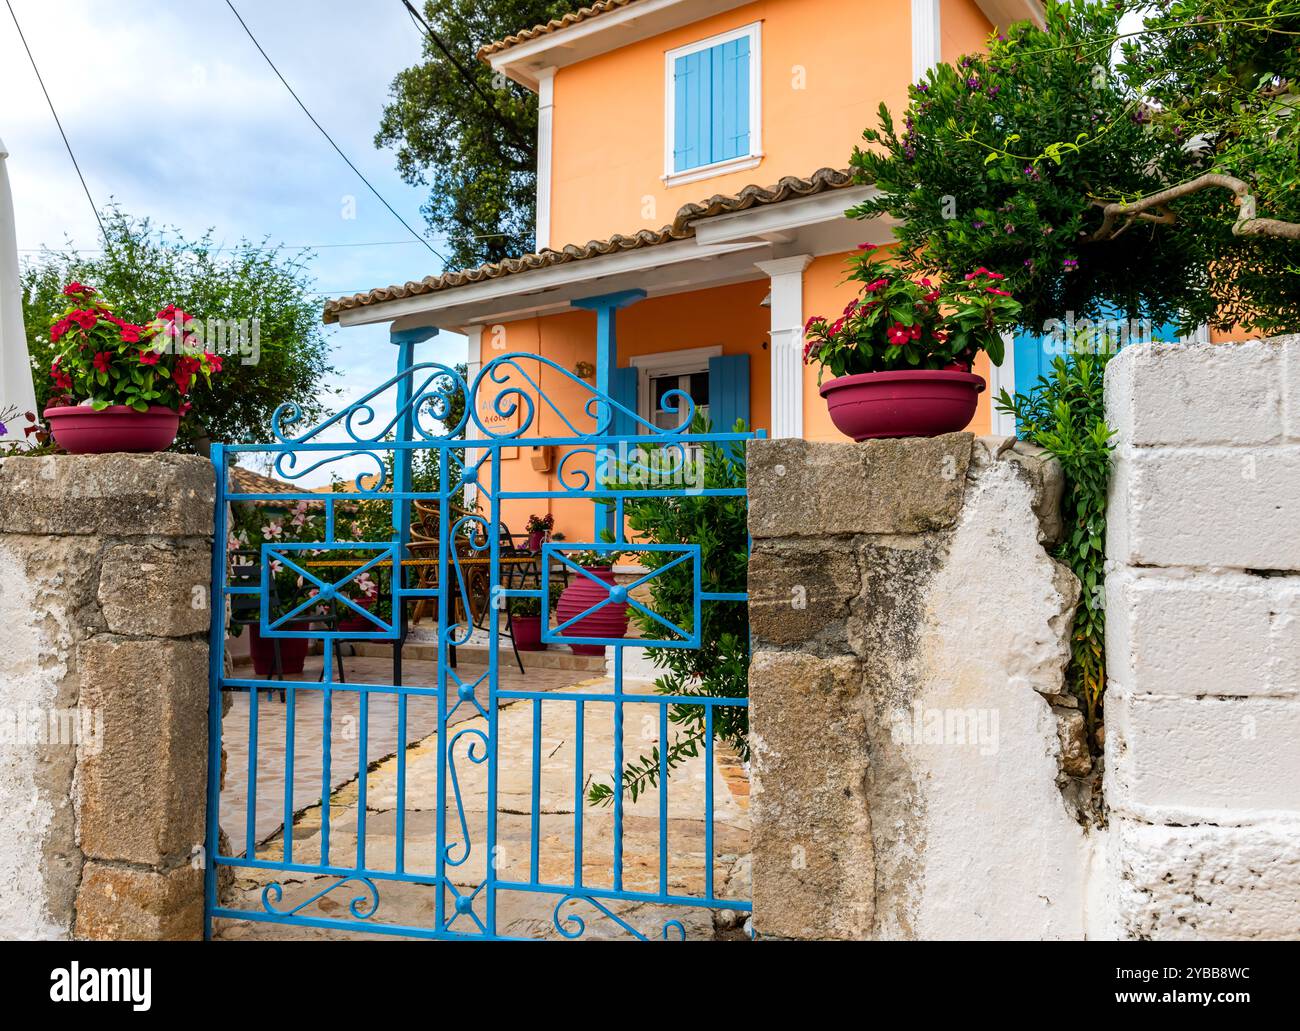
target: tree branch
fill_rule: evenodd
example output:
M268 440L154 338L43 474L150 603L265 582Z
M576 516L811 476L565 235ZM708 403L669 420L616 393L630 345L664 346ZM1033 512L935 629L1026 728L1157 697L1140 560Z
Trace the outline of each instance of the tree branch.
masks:
M1234 176L1216 173L1207 173L1192 180L1129 202L1096 203L1103 210L1103 222L1089 238L1089 243L1113 239L1130 227L1136 219L1141 219L1171 225L1177 220L1175 214L1168 206L1169 202L1211 188L1227 189L1234 193L1239 211L1232 233L1239 236L1261 236L1300 240L1300 224L1256 217L1256 200L1247 182Z

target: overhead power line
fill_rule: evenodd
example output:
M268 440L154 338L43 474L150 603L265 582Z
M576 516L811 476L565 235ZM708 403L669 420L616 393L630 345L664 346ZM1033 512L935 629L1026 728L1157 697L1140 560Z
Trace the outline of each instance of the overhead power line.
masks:
M54 119L80 182L94 214L102 236L107 243L107 236L97 207L94 201L48 91L39 70L30 47L26 40L10 0L5 0L6 4L19 36Z
M449 264L449 260L437 251L424 236L411 227L383 196L379 192L341 149L307 107L280 72L230 0L226 0L227 5L235 16L254 45L289 93L314 125L348 166L400 223L433 254L444 262L444 267Z

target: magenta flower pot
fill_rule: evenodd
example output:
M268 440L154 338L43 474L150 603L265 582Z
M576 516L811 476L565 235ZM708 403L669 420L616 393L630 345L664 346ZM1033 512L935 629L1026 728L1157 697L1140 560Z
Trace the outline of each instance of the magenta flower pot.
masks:
M97 412L89 406L58 406L45 409L44 415L58 444L71 454L95 454L117 452L162 452L175 440L179 424L179 415L175 410L162 406L151 406L147 412L139 412L127 406L110 406Z
M558 626L604 601L608 602L560 632L565 637L623 638L626 634L628 623L628 606L616 585L612 568L599 567L586 569L587 575L575 574L561 595L556 608L556 622ZM604 655L605 645L570 644L571 651L580 655Z
M511 620L515 645L519 651L539 651L548 649L548 645L541 641L541 615L512 615Z
M899 370L844 376L826 382L819 390L827 403L830 416L836 428L856 441L880 438L931 436L962 430L969 424L976 410L978 395L986 386L980 376L968 372L949 370Z

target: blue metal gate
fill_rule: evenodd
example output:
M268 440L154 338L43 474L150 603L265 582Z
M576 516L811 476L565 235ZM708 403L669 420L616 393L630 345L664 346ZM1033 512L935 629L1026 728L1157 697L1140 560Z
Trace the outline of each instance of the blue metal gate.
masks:
M742 876L727 884L715 832L718 803L732 804L718 775L717 727L744 723L746 698L712 695L696 681L671 695L623 675L628 650L715 648L702 629L707 606L744 606L744 589L722 590L709 566L711 541L648 541L628 528L628 513L648 499L717 498L716 504L744 505L743 449L752 432L702 432L689 397L674 391L662 404L681 417L673 429L660 429L558 365L534 354L504 354L468 381L441 363L412 363L408 348L397 375L321 425L306 428L293 405L276 412L274 443L213 447L218 485L214 560L206 898L208 935L216 918L428 938L581 937L589 931L640 938L686 937L687 914L746 913L750 906ZM566 683L542 684L513 652L512 599L538 603L542 641L608 649L608 672L575 671ZM502 505L520 499L590 503L592 540L546 540L533 558L503 533ZM289 485L321 470L346 469L349 478L331 492L234 481L238 460L259 457ZM222 661L228 622L272 655L270 676L237 673ZM415 605L437 617L424 675L412 676L408 625ZM549 614L555 583L564 579L598 587L596 599L565 619ZM383 675L346 676L341 654L378 641L390 648ZM589 616L628 606L644 636L591 636ZM322 642L319 679L284 674L303 638ZM656 610L655 585L669 572L689 595L675 618ZM550 478L506 473L502 462L535 454L554 462ZM254 542L232 541L235 514L272 511ZM641 568L621 580L588 571L600 556L617 553ZM703 475L718 454L742 471L732 482ZM485 655L481 671L461 660L477 639ZM313 521L317 531L290 541L289 523ZM436 465L436 484L412 470ZM388 512L379 534L374 531L376 506ZM475 618L475 582L487 603Z

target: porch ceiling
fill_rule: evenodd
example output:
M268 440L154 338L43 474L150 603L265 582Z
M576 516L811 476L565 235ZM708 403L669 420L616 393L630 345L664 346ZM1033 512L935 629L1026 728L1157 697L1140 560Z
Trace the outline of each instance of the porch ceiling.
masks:
M753 263L796 254L820 255L851 250L859 241L888 242L891 224L881 221L865 224L846 219L843 211L870 194L872 186L853 186L848 173L824 168L807 179L788 177L771 188L749 187L734 196L719 196L681 208L671 226L533 255L328 301L324 321L352 325L398 320L396 328L429 325L453 329L566 310L574 299L634 288L658 296L764 278Z

